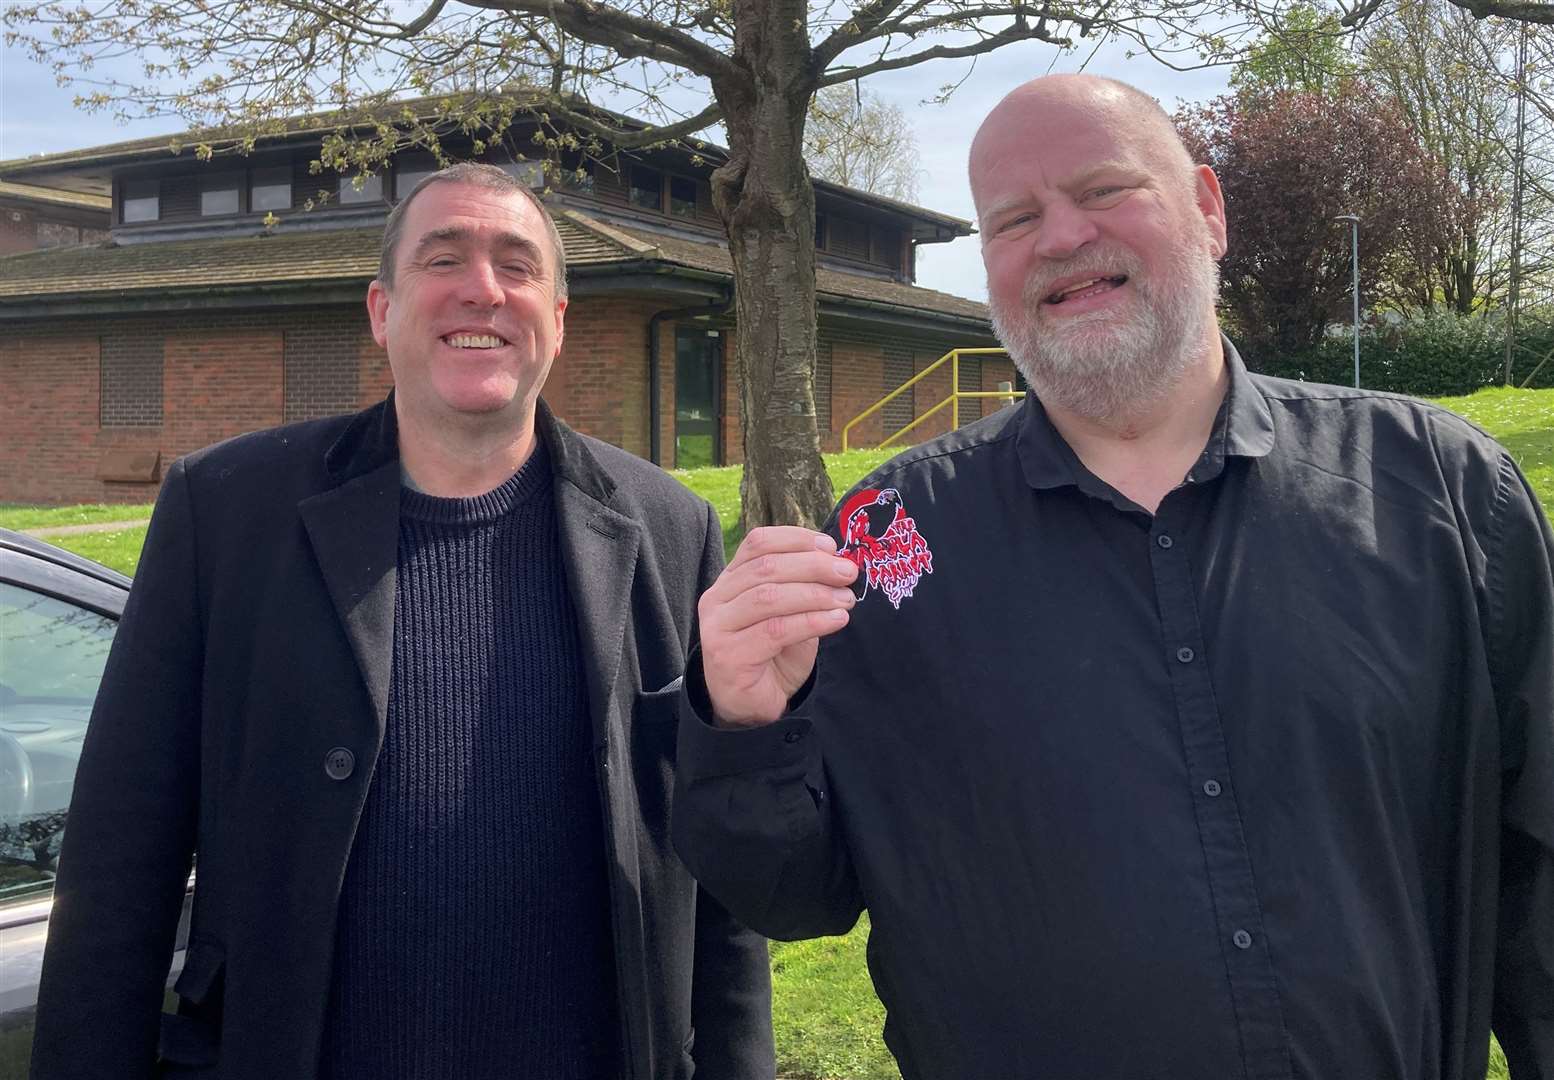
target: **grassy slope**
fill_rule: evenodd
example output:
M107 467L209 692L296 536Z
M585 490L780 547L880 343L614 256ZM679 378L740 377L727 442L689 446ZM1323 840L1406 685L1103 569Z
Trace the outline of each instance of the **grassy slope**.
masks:
M898 1075L879 1037L884 1014L868 980L864 959L868 917L847 937L773 945L774 1013L780 1066L784 1076L831 1080L894 1080ZM1524 391L1494 389L1439 402L1486 428L1513 452L1548 511L1554 517L1554 390ZM676 472L676 477L713 504L723 524L726 550L731 554L738 541L740 469L730 467ZM129 573L133 571L145 530L59 537L58 543ZM873 467L891 456L890 452L858 451L827 458L828 470L839 495ZM72 522L68 517L28 518L38 510L0 506L0 526L13 528ZM132 516L126 507L103 508L87 507L42 511L47 515L67 515L76 511L100 516L75 520L109 521ZM1509 1075L1497 1045L1493 1047L1488 1080L1506 1080Z

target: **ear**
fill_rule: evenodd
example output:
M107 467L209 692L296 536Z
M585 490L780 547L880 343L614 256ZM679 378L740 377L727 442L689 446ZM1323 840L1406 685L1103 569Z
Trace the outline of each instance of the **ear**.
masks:
M374 279L369 285L366 301L373 337L380 347L387 349L387 336L386 325L390 304L390 296L387 288L380 280Z
M1224 198L1217 176L1208 165L1195 166L1195 202L1208 227L1213 254L1216 259L1222 258L1227 250L1227 223Z
M569 302L567 297L556 298L555 305L555 352L552 359L559 357L564 339L564 314Z

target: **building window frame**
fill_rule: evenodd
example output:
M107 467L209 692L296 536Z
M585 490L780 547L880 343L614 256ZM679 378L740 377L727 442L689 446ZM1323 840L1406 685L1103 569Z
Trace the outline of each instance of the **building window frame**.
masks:
M247 187L248 204L245 210L255 213L291 209L293 205L293 170L291 164L255 167L249 171ZM284 204L275 205L269 196L260 193L277 191L284 186L285 192Z
M200 217L226 217L244 214L245 174L240 172L210 174L201 178L200 189ZM230 206L224 206L216 200L225 201L230 197Z
M666 188L665 175L662 171L646 166L633 164L630 169L627 194L630 204L641 209L663 213Z
M383 172L369 174L339 174L336 192L339 206L360 206L385 202L385 188ZM359 188L356 182L359 178L362 182Z
M121 182L120 193L119 220L121 224L136 224L160 221L160 204L161 186L159 178L147 178L127 179Z

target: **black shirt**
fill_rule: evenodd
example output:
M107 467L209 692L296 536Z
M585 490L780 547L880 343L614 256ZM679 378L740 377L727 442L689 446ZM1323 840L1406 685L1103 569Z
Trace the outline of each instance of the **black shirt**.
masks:
M1554 1075L1554 540L1508 453L1456 415L1414 400L1250 376L1227 343L1231 387L1203 456L1152 517L1088 472L1033 400L903 454L867 478L832 528L873 571L848 628L824 642L813 687L781 722L756 731L718 731L705 724L705 689L693 664L681 729L676 840L693 873L744 922L778 938L843 932L869 908L871 974L889 1014L884 1035L907 1078L1432 1080L1484 1076L1491 1015L1517 1078Z

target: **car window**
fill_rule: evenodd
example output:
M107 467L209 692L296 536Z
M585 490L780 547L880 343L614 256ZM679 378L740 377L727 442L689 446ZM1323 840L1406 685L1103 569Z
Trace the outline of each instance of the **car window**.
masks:
M82 741L116 626L114 620L70 602L0 581L0 899L45 886L53 877Z

